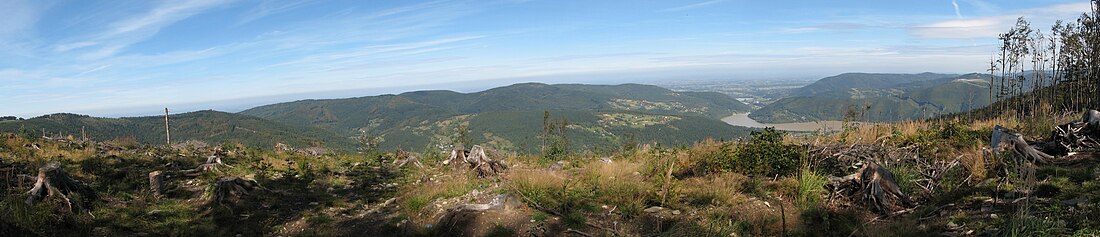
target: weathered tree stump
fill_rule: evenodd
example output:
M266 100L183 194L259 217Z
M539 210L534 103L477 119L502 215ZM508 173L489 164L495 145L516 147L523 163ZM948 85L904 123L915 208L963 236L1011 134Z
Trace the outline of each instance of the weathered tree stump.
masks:
M224 177L217 180L215 187L213 199L211 201L218 204L232 203L236 203L240 201L242 197L248 195L255 189L259 188L259 184L255 181L237 177Z
M1094 110L1090 110L1086 112L1082 115L1081 123L1082 122L1086 124L1086 125L1094 130L1096 130L1100 131L1100 111Z
M470 151L470 156L466 156L466 162L470 164L471 168L477 171L479 177L495 176L500 173L504 172L507 166L499 160L491 159L486 153L485 149L480 146L475 145Z
M419 157L417 154L399 149L395 154L395 158L391 164L398 168L400 168L410 163L414 164L418 168L423 168L423 164L419 161Z
M208 156L205 163L199 165L193 169L170 171L155 171L148 173L150 188L154 195L154 196L159 197L163 196L168 182L178 177L193 178L200 176L204 173L212 171L218 171L218 165L233 167L226 164L224 164L219 156Z
M902 205L909 207L914 205L909 196L902 192L893 174L886 168L874 162L866 162L864 166L855 173L842 177L830 177L829 180L834 189L854 191L864 200L871 204L875 209L885 213L889 211L890 202L887 198L892 198L900 201Z
M997 125L994 129L991 139L991 149L997 154L1010 150L1015 154L1029 161L1043 163L1050 163L1054 161L1054 156L1048 154L1038 150L1030 145L1028 143L1021 134L1013 132L1010 130L999 125Z
M97 197L95 191L83 183L73 178L65 173L58 162L53 162L38 169L38 173L34 185L31 189L25 202L30 205L36 202L41 201L48 197L58 197L64 200L70 210L72 209L72 203L69 197L72 193L77 193L86 202L83 204L88 204Z

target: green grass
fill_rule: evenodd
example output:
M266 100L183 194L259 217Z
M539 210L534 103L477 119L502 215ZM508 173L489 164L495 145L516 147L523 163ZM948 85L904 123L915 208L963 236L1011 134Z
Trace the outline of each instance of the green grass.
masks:
M808 168L803 168L798 178L798 205L802 210L806 210L818 207L822 201L822 196L826 194L825 185L829 182L825 176L816 173Z

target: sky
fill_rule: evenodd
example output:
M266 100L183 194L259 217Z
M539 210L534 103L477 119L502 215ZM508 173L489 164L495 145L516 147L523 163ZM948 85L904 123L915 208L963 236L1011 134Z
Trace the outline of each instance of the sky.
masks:
M67 112L104 116L153 115L169 106L178 112L201 109L237 110L264 103L311 98L337 98L426 89L474 90L524 81L559 83L616 83L652 80L720 80L786 78L816 78L845 72L964 73L984 71L997 45L996 37L1023 15L1043 30L1057 19L1072 20L1089 9L1089 1L1027 0L790 1L730 0L467 0L409 1L399 0L304 1L292 0L181 0L164 1L0 0L0 115L31 117L50 113Z

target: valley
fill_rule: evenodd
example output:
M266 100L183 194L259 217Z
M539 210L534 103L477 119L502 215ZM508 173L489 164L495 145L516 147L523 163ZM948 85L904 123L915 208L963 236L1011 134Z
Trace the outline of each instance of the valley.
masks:
M0 0L0 101L0 237L74 236L528 236L746 237L751 236L1038 236L1100 237L1100 7L1100 0L986 1L523 1L248 1L212 0L104 2Z

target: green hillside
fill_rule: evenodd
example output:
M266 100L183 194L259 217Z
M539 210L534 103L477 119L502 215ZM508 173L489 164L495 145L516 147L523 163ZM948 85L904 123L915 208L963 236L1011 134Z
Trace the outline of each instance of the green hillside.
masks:
M748 129L732 127L718 120L732 113L748 111L748 106L720 93L698 92L676 92L656 86L634 84L614 85L599 85L522 83L474 93L461 93L449 91L420 91L400 94L329 100L307 100L263 106L247 110L240 113L293 125L317 127L348 136L354 136L364 132L381 138L383 148L421 149L430 145L449 145L462 128L468 129L470 142L490 144L501 149L520 151L532 151L538 147L544 111L551 111L554 122L564 118L571 124L567 130L573 147L580 149L614 145L629 137L639 142L659 142L663 144L688 144L706 137L730 139L747 135Z
M990 76L986 74L970 74L946 78L931 79L933 74L919 74L923 79L913 82L895 84L891 87L873 88L844 88L839 90L820 92L811 96L801 96L782 99L753 112L750 116L759 121L773 123L830 120L844 120L846 115L854 115L856 120L881 122L920 119L967 111L986 106L990 103L989 98L988 80Z
M190 140L196 140L210 143L239 142L246 145L260 147L270 147L279 142L298 147L321 146L342 150L352 150L355 146L352 140L338 136L334 133L320 129L285 125L256 117L216 111L199 111L187 113L170 115L173 142L179 142ZM0 132L21 132L39 135L44 131L50 136L58 134L71 135L75 138L81 137L81 127L90 140L108 140L123 137L134 137L138 142L152 144L161 144L165 143L164 124L164 116L117 118L101 118L72 114L52 114L24 120L0 121Z
M804 96L812 96L833 91L846 91L850 89L884 89L897 88L899 89L914 86L920 87L921 82L932 81L939 79L950 78L958 76L954 74L921 73L919 74L898 74L876 73L846 73L838 75L824 78L797 90L793 95Z

